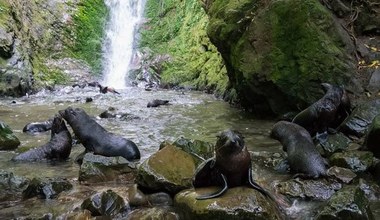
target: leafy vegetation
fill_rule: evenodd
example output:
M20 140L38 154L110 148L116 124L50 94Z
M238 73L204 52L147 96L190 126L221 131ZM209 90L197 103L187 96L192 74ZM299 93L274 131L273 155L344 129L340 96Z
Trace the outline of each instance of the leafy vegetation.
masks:
M181 1L175 0L163 0L159 1L153 0L148 0L145 11L145 15L148 21L143 30L141 36L140 47L149 47L156 54L169 54L172 61L165 63L161 76L163 83L195 87L196 89L214 91L218 94L224 94L227 88L228 80L225 68L220 55L215 47L210 41L207 35L206 30L208 23L208 19L198 0Z
M81 0L77 11L73 17L73 24L74 22L73 30L69 30L69 32L73 31L74 43L69 46L69 51L72 52L74 57L81 59L87 62L92 68L95 74L99 74L101 70L102 46L102 42L106 23L109 12L103 0Z

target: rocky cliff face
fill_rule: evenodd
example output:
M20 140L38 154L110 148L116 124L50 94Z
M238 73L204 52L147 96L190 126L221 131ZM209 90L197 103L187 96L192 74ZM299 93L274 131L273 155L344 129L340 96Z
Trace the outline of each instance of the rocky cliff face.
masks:
M78 27L83 19L80 13L85 8L89 6L86 0L33 0L29 1L19 0L0 0L0 95L6 95L21 96L31 92L35 89L44 86L53 85L57 83L63 83L69 80L66 70L79 63L81 63L71 58L76 58L76 43L78 40ZM88 74L89 70L83 63L78 69L84 70L78 76ZM101 1L101 6L97 0L91 7L99 6L105 8L103 1ZM97 17L102 19L102 14ZM99 34L101 39L102 31ZM79 39L85 41L89 39ZM103 24L96 24L100 26Z
M365 18L369 16L362 9L353 26L347 18L355 13L352 7L344 1L293 0L262 0L258 1L250 0L204 0L204 6L210 18L210 23L208 27L208 35L221 53L226 65L230 82L237 91L242 105L257 112L267 112L282 113L299 108L303 108L321 97L320 82L328 82L341 85L349 85L352 77L356 71L357 59L355 40L351 27L361 33L366 30L374 34L379 27L378 22L371 22L364 25L356 24L362 20L371 21ZM344 9L348 10L338 18L336 12ZM340 2L338 6L332 5ZM358 3L358 8L363 6Z

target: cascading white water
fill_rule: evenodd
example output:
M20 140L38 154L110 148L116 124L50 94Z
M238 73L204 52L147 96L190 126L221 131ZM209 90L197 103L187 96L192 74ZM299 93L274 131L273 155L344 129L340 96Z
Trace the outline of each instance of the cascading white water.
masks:
M135 37L138 25L142 17L145 4L145 0L106 0L105 2L110 10L110 19L107 26L106 37L103 46L103 51L104 69L103 73L104 77L102 84L113 87L118 89L122 89L126 87L128 83L128 79L127 75L133 54L134 53Z

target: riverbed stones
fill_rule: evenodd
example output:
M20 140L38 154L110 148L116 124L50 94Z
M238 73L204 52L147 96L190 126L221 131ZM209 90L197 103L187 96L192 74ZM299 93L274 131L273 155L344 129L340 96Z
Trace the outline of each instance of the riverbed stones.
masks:
M195 172L196 167L199 162L197 158L195 158L188 153L173 145L168 145L163 148L154 154L142 163L138 170L137 183L144 188L153 191L164 191L169 193L174 194L184 189L192 187L191 180Z
M333 154L329 159L331 167L332 166L337 166L347 168L351 170L356 173L361 172L367 171L369 167L372 166L373 160L373 153L368 151L347 151L345 152L340 152Z
M135 178L136 169L135 164L130 162L122 157L107 157L99 155L95 155L92 153L86 153L83 158L79 173L79 181L89 183L109 182L114 181L132 182Z
M311 199L323 201L328 199L338 190L342 188L342 184L334 180L320 179L313 180L313 179L292 179L275 184L276 191L284 195L289 196L294 198Z
M376 99L371 101L360 104L356 107L353 111L339 127L338 130L342 132L347 135L353 135L357 137L362 137L366 134L368 129L372 122L375 117L380 114L380 99Z
M10 127L6 124L4 122L0 121L0 150L12 150L16 149L20 144L20 142L19 140L14 134Z
M325 207L323 207L321 211L316 218L317 220L336 219L354 220L361 219L374 219L372 212L369 205L369 201L366 197L364 192L357 186L345 186L345 187L332 196Z
M69 190L73 188L73 186L67 179L59 178L33 178L30 182L28 186L23 192L23 198L26 199L34 197L37 197L43 199L52 199L57 197L59 193Z
M15 175L11 172L3 170L0 170L0 201L10 201L12 197L13 198L16 198L21 197L21 192L26 189L30 181L28 178L23 177Z
M333 166L327 170L327 176L334 177L340 181L340 182L348 184L349 183L357 176L354 172L349 169L335 166Z
M179 208L183 213L183 219L195 219L200 220L205 219L206 220L216 219L281 219L280 213L278 211L275 204L261 193L254 189L246 187L236 187L228 189L223 195L217 198L202 200L195 199L201 194L207 194L215 191L216 187L206 187L208 188L193 189L189 189L182 191L175 196L175 207Z
M326 156L330 156L334 153L337 152L346 151L349 146L349 145L352 141L342 133L340 132L337 133L332 135L329 135L326 142L320 143L320 144Z
M81 209L85 209L90 211L92 216L103 216L110 217L113 219L119 219L123 217L126 217L129 211L129 203L125 202L123 198L113 191L111 189L106 191L97 193L89 198L85 199L81 205Z

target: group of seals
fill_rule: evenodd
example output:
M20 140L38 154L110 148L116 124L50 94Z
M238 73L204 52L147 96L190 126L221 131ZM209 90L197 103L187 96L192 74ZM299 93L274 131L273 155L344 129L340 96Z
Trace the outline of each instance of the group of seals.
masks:
M247 185L259 191L265 195L270 197L270 194L253 180L252 176L251 157L245 145L242 134L236 131L230 130L226 130L219 135L215 146L215 156L205 161L198 167L193 179L192 185L196 188L210 186L223 186L220 191L210 194L197 196L197 199L201 200L204 199L208 199L217 197L223 194L229 187L233 187Z
M35 148L20 154L11 159L14 161L34 161L47 159L48 160L64 160L68 158L71 152L72 144L72 138L66 126L65 121L58 115L53 118L51 129L51 138L49 142L37 148Z
M81 108L75 108L69 107L64 110L59 111L59 113L67 122L70 125L76 136L86 149L88 151L97 154L105 156L121 156L128 160L135 160L140 159L140 152L138 148L135 143L131 141L120 136L114 134L107 131L92 118Z
M348 116L351 111L351 104L347 92L342 87L329 84L330 83L322 83L321 85L326 94L323 97L301 112L294 117L293 122L305 128L309 132L311 136L318 135L327 132L329 128L335 128Z
M327 163L324 159L320 154L314 145L312 138L309 133L306 129L294 123L285 121L279 121L272 127L271 135L274 139L279 140L283 147L283 150L287 152L287 161L290 167L291 172L295 173L299 176L309 178L317 178L321 176L326 176L326 169Z

